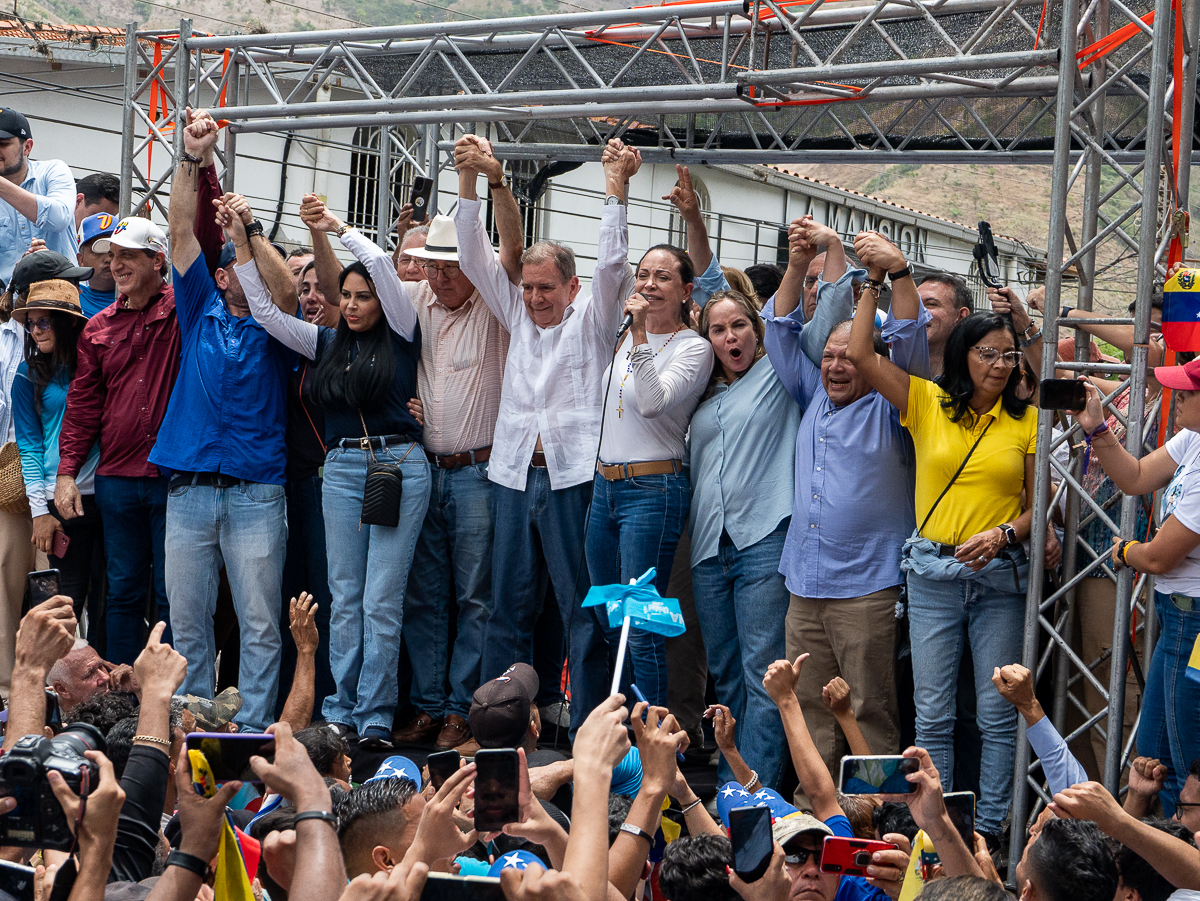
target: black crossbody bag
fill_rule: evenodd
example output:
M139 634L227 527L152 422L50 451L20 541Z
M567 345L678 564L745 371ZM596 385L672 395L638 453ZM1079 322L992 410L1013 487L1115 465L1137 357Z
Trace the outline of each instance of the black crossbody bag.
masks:
M412 444L399 463L378 461L371 446L365 422L359 410L360 421L363 425L364 432L363 447L368 450L370 461L367 467L360 521L360 525L382 526L392 528L398 526L403 489L402 463L412 451Z

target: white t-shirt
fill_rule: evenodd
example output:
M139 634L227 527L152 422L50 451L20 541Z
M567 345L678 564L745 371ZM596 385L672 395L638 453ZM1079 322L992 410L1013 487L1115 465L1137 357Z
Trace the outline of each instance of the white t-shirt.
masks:
M1160 524L1172 515L1189 530L1200 534L1200 433L1189 430L1182 430L1166 443L1165 447L1172 460L1178 464L1175 473L1161 497ZM1156 577L1155 589L1166 594L1179 593L1194 597L1200 596L1200 546L1193 549L1183 561L1171 571Z
M690 329L666 334L647 333L648 345L632 346L632 331L626 335L605 375L608 386L600 458L603 463L619 463L682 459L688 425L711 376L714 358L711 343Z

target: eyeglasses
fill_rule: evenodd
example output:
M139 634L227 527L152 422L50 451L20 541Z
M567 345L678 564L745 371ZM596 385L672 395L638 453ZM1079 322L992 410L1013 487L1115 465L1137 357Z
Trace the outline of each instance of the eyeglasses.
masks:
M1175 806L1176 810L1183 809L1196 808L1200 807L1200 802L1186 802L1176 801Z
M44 317L37 319L27 319L25 325L27 331L32 331L36 328L45 331L51 329L51 321L49 317Z
M785 865L795 867L801 867L805 866L810 858L813 858L815 863L819 866L821 857L821 848L811 849L793 847L791 848L785 848L785 855L784 859Z
M440 276L448 278L455 278L460 274L461 270L459 266L453 265L441 267L431 264L421 264L421 268L425 273L427 277L431 278Z
M977 345L972 348L977 351L980 362L987 366L992 366L1002 360L1005 368L1014 368L1020 365L1023 358L1023 351L1013 351L1003 352L995 348Z

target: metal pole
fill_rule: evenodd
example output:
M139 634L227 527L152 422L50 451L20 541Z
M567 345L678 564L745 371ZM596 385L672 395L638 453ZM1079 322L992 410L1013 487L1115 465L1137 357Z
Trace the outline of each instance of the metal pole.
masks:
M225 170L222 182L225 191L235 192L236 156L236 134L232 129L226 128L224 152L225 160ZM240 63L235 60L231 62L227 82L227 96L230 106L236 106L240 97Z
M434 183L428 209L428 216L431 221L438 211L439 165L439 144L441 128L439 124L428 124L424 130L426 165L426 174Z
M135 140L134 132L135 122L134 106L137 102L135 94L138 83L137 46L137 22L130 22L126 27L125 63L124 68L124 103L122 117L122 147L120 181L120 194L118 213L121 218L127 217L131 213L134 152Z
M1062 5L1058 92L1056 106L1054 156L1049 216L1046 296L1045 310L1056 311L1061 308L1062 265L1065 236L1064 228L1070 164L1071 128L1070 113L1074 105L1076 28L1079 13L1078 0L1067 0ZM1039 609L1045 565L1045 537L1048 524L1047 506L1050 496L1050 467L1048 450L1052 442L1053 410L1038 410L1038 449L1033 501L1034 508L1022 659L1026 667L1036 669L1039 632ZM1030 757L1023 718L1017 717L1018 729L1015 758L1010 861L1020 860L1025 839L1028 788L1027 775ZM1042 378L1053 378L1057 337L1057 315L1045 316L1043 328Z
M187 43L191 36L192 20L181 18L177 49L174 57L175 77L175 93L176 107L174 111L175 127L173 135L174 157L170 164L172 168L184 149L184 131L186 123L186 109L188 105L190 65L190 51Z
M391 129L384 125L380 130L380 139L379 178L376 202L377 237L376 242L381 249L388 250L388 240L391 228L392 202L392 148Z
M1162 172L1165 118L1163 111L1173 49L1171 38L1171 0L1156 0L1152 61L1147 109L1147 134L1143 182L1133 349L1126 449L1139 459L1143 452L1141 427L1145 403L1145 387L1152 294L1156 276L1155 255L1158 244L1159 185ZM1109 708L1103 784L1115 795L1118 790L1122 764L1122 746L1127 655L1127 634L1133 583L1133 570L1124 567L1118 574L1109 687ZM1140 498L1126 495L1122 502L1121 535L1123 539L1133 538Z

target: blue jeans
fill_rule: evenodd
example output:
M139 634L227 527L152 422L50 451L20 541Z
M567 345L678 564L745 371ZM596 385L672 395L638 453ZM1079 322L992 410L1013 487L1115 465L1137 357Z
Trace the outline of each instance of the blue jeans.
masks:
M1200 609L1181 607L1171 596L1155 591L1155 605L1161 631L1147 673L1137 737L1137 747L1139 755L1157 758L1169 768L1164 788L1160 795L1166 815L1173 816L1180 791L1188 777L1190 764L1200 756L1200 736L1196 728L1197 713L1200 709L1200 685L1187 677L1187 665L1193 646L1200 631Z
M1017 711L995 689L991 681L994 668L1021 660L1025 607L1024 596L1012 591L1003 591L973 579L934 580L909 572L907 581L916 711L916 744L927 749L947 791L952 786L954 770L953 743L957 680L965 626L973 657L977 704L976 720L982 737L981 792L977 809L977 829L998 834L1011 801Z
M665 598L676 548L690 508L690 483L685 475L664 474L609 481L597 472L593 486L592 510L587 537L587 555L590 578L595 585L624 584L640 576L651 567L657 567L656 588ZM668 682L665 639L662 635L633 628L629 635L627 661L633 664L624 668L621 679L621 688L627 699L634 701L628 684L634 681L651 704L666 707ZM609 645L610 667L615 665L620 629L609 626L604 608L598 607L593 611Z
M108 587L106 620L107 642L107 660L117 664L132 664L143 648L147 637L146 616L149 586L152 578L157 609L156 621L168 622L162 641L171 642L171 614L165 582L164 547L168 482L165 477L125 477L96 475L95 480L95 497L100 509L103 523Z
M278 695L276 703L276 719L280 715L293 682L297 653L290 629L290 600L306 590L317 604L316 623L320 635L316 659L314 718L319 718L321 700L336 689L329 663L329 629L332 603L329 591L325 528L322 507L322 480L319 474L307 478L290 480L285 485L288 533L281 594L280 629L282 637L282 652Z
M322 711L327 721L353 726L360 736L390 739L398 696L397 674L406 586L417 537L427 510L430 492L430 466L419 443L398 445L375 451L376 461L399 463L402 470L402 494L399 524L395 527L360 525L363 496L369 453L358 448L330 448L324 468L323 504L329 560L328 579L333 602L330 629L330 660L337 691L324 700Z
M584 550L583 529L592 487L585 483L552 491L546 468L530 467L524 492L497 484L492 487L496 529L493 545L493 608L487 622L481 665L481 682L496 678L515 662L532 663L532 639L543 597L541 590L548 575L568 637L569 678L571 687L570 738L597 704L607 697L605 646L595 617L580 605L590 586L585 566L580 566Z
M467 718L474 690L478 688L484 633L492 605L493 488L485 462L450 470L432 467L429 507L416 545L404 606L404 639L413 671L411 703L435 719L451 713ZM451 654L447 654L450 602L458 604L457 633Z
M740 552L733 543L721 542L716 556L705 559L692 568L693 592L698 620L703 634L709 672L713 676L717 700L728 707L736 722L736 743L748 766L758 772L763 785L776 787L781 776L787 743L778 709L762 687L762 678L771 663L786 656L784 625L791 598L779 568L788 523L786 519L776 531ZM719 785L734 779L723 754L718 769Z
M182 692L211 699L215 686L215 641L213 618L216 608L220 567L224 564L240 629L239 690L244 701L236 722L246 730L261 732L274 721L281 648L280 626L280 589L287 534L284 486L245 482L226 488L203 485L184 485L170 489L167 505L166 546L166 579L169 595L175 599L171 609L175 647L189 662Z

